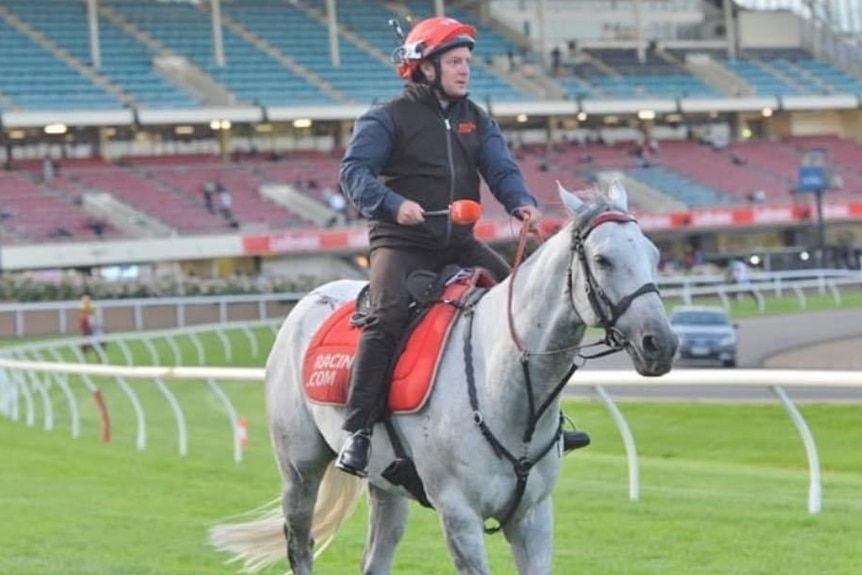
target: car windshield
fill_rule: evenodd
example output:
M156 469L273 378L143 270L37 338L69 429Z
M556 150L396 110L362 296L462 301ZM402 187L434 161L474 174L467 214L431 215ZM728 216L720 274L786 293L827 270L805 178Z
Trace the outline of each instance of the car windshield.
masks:
M728 325L729 321L725 313L699 310L697 311L679 311L674 313L671 319L671 323L685 325L711 326Z

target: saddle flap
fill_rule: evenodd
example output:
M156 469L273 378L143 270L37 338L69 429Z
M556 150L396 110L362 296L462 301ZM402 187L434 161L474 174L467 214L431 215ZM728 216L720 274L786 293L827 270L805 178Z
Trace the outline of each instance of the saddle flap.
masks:
M433 272L426 270L418 270L411 273L407 279L407 290L413 302L415 302L420 305L424 305L437 299L442 291L442 284L438 280L439 275Z
M473 272L456 265L448 265L438 273L426 270L416 270L409 275L407 281L407 289L413 301L420 307L426 306L440 300L446 287L455 280L460 279Z

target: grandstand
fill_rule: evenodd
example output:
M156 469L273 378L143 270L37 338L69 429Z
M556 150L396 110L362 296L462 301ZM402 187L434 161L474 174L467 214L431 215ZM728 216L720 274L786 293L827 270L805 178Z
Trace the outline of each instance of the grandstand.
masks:
M545 2L408 0L224 0L217 2L130 0L0 0L0 120L5 171L0 174L0 269L57 268L184 259L261 258L266 265L287 254L327 249L347 254L362 250L361 225L321 231L326 194L337 189L338 160L356 114L401 92L389 57L394 45L387 20L421 18L442 11L478 26L479 40L472 70L471 95L500 121L530 185L552 219L562 217L554 193L556 179L575 189L621 177L632 191L633 208L664 249L678 254L694 249L715 255L748 244L759 249L859 242L862 213L862 54L852 41L859 20L852 11L811 9L820 3L768 2L766 11L755 2L726 3L694 0ZM795 193L801 152L813 148L826 150L832 168L822 216L830 221L823 238L817 238L817 208L810 194ZM229 216L205 203L204 187L219 184L230 193ZM498 227L479 228L491 242L511 241ZM503 211L488 198L485 220L506 220Z

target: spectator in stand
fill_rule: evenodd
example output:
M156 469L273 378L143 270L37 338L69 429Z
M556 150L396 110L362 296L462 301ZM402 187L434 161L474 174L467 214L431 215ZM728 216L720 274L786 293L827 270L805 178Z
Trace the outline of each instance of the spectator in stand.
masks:
M516 58L514 48L510 46L507 50L507 56L509 67L509 72L514 73L517 68Z
M102 239L107 228L108 224L104 219L95 217L90 217L87 222L87 226L93 233L97 238Z
M749 201L752 203L761 203L765 202L766 198L766 193L762 190L759 189L754 191L749 194Z
M61 226L57 226L49 233L49 237L54 238L64 238L73 237L73 233L65 227Z
M734 165L743 166L747 164L747 160L739 154L734 151L730 153L731 160Z
M555 46L551 51L551 63L552 75L556 77L560 76L560 73L562 65L562 52L559 46Z
M521 71L524 76L531 77L536 74L536 58L532 51L525 48L521 48L520 53Z
M216 185L212 182L206 182L202 187L202 193L204 201L205 206L208 212L215 215L215 210L213 198L215 191Z
M220 182L216 182L216 191L219 197L220 207L220 212L226 221L232 224L235 222L232 211L232 197L230 192L226 186Z
M337 224L339 221L344 222L347 218L347 202L342 194L328 187L324 187L322 194L324 200L328 206L334 213L333 217L329 224L330 227Z
M46 184L53 180L56 175L56 166L53 160L50 156L46 154L43 159L42 166L42 181Z

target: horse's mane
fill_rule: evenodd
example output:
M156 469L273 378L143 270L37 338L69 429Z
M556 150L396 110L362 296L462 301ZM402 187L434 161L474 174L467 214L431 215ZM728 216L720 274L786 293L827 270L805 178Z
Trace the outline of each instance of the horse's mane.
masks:
M623 213L628 211L617 205L612 201L607 191L600 189L595 183L593 186L574 192L574 194L587 204L605 205Z
M596 203L607 199L607 194L594 184L590 187L575 191L573 193L587 203Z
M607 192L595 186L574 192L584 203L579 210L575 214L571 215L569 221L573 223L572 230L572 234L577 233L578 224L584 217L605 211L613 211L617 212L628 213L628 210L615 203Z

